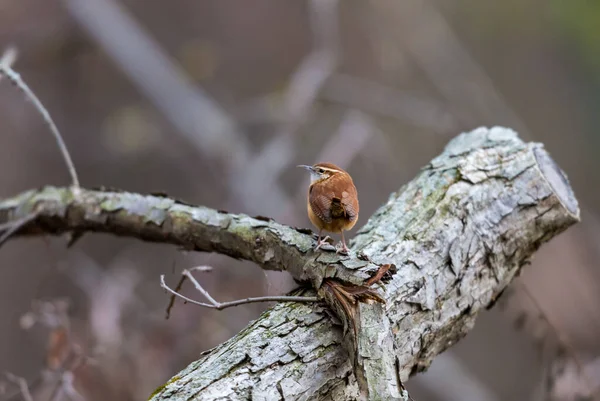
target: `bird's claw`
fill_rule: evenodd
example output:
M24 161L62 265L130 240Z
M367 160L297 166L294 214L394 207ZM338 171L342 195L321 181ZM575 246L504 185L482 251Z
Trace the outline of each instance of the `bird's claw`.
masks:
M318 240L317 243L316 247L314 249L315 251L319 249L323 246L330 245L327 240L331 238L329 236L325 236L325 237Z
M349 249L345 243L341 243L341 246L336 246L336 253L339 254L344 255L348 255L350 250Z

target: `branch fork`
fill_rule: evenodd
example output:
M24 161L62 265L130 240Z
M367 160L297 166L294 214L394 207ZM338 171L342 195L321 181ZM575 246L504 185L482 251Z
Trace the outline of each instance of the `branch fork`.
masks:
M182 279L175 290L169 287L165 282L165 275L160 275L160 286L172 295L192 304L207 308L221 310L250 303L273 302L304 302L309 303L314 302L318 302L318 297L290 296L273 296L253 297L227 302L219 302L214 299L207 290L204 289L195 277L191 274L191 270L185 269L182 273ZM185 278L189 279L193 284L195 289L203 295L210 303L201 302L182 295L179 291ZM210 271L211 268L203 266L192 270L206 271ZM173 303L170 302L167 312L167 318Z

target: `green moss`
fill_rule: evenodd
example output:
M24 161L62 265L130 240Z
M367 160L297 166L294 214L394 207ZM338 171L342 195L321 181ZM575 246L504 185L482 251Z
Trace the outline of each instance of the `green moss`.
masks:
M180 379L180 378L181 377L176 375L167 382L164 384L156 388L149 397L148 400L150 400L160 393L169 385Z
M22 204L25 200L29 198L35 194L35 191L28 191L21 194L16 197L0 201L0 209L7 209L16 207Z
M171 211L170 214L171 220L173 225L178 225L185 224L187 225L192 218L192 217L189 213L176 211Z
M120 199L108 197L100 204L101 209L102 209L109 212L113 212L122 209L124 206L121 200Z
M248 242L252 241L256 235L256 230L254 229L250 226L242 224L232 224L229 229L230 232L238 236Z
M438 217L443 220L450 213L451 207L450 209L450 204L447 202L443 202L438 205L437 212Z
M56 192L57 197L61 200L62 204L66 205L71 203L74 199L74 196L72 191L68 189L61 189L53 188L55 189L57 193Z

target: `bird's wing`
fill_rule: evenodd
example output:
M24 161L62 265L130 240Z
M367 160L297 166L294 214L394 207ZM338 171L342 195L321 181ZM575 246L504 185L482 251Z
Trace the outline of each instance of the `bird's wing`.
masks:
M341 202L340 202L344 210L346 217L351 221L357 219L359 210L357 196L355 188L351 188L351 193L347 191L342 192Z
M331 210L331 202L332 196L324 191L320 188L314 185L310 187L309 194L309 202L312 210L315 215L323 221L327 223L331 223L332 219Z

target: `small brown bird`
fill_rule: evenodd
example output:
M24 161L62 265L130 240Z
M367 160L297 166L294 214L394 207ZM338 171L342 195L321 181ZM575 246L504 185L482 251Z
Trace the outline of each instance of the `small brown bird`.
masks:
M350 230L357 222L359 211L359 205L356 188L350 175L340 167L330 163L318 163L312 166L304 165L297 166L307 169L311 174L311 183L309 187L307 207L309 219L319 230L317 246L315 250L326 244L327 237L321 239L321 234L323 230L334 233L341 233L342 247L336 252L347 254L349 250L344 240L344 231Z

